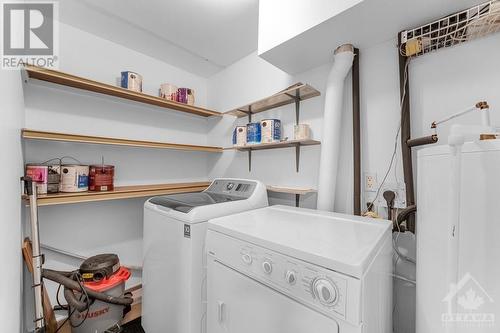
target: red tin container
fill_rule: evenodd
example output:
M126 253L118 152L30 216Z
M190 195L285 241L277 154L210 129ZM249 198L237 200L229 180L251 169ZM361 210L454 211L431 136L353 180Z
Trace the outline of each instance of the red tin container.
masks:
M115 167L112 165L90 165L89 178L90 178L89 185L89 191L98 191L96 192L112 191L114 188L114 171Z

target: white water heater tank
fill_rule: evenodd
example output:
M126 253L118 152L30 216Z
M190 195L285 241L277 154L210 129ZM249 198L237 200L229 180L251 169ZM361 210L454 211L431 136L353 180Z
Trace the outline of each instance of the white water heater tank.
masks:
M417 241L416 333L423 333L481 333L500 332L500 144L500 140L486 140L466 143L461 147L461 153L455 155L451 146L445 145L422 149L418 153L417 217L416 233ZM451 286L448 271L458 272L455 285ZM450 232L457 232L456 244L454 248ZM450 230L453 220L457 221L455 231ZM457 252L455 261L454 254L450 255L450 249Z

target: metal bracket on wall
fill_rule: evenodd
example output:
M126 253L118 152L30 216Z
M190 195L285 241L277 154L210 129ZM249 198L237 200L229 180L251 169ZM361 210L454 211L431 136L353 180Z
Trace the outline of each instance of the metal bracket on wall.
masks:
M296 172L299 172L300 156L300 143L296 144L295 150L296 156Z
M293 99L294 99L295 103L296 121L296 125L300 124L299 123L300 109L300 103L302 99L301 100L300 94L298 89L295 93L295 95L293 95L286 93L286 95Z
M250 149L248 152L248 171L251 172L252 155L252 151ZM248 123L251 123L252 121L252 107L250 104L248 112L246 112L248 116Z

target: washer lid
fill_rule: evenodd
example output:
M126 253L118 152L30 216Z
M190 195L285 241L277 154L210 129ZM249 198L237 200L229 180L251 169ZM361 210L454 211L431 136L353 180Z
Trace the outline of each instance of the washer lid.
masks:
M150 203L173 209L180 212L187 213L196 207L210 205L219 203L236 201L246 199L244 198L230 195L213 193L203 192L198 193L190 193L178 194L155 197L149 200Z
M235 238L258 245L289 256L342 273L361 278L386 238L390 238L391 222L387 220L379 220L315 210L285 206L273 206L224 217L216 218L209 221L208 228Z

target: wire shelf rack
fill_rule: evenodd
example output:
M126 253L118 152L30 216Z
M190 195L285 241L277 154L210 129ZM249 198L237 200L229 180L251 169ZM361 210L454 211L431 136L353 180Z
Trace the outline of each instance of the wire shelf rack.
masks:
M400 36L400 52L403 56L412 57L417 57L444 48L450 47L500 31L500 0L494 0L470 8L435 21L415 28L403 31Z

